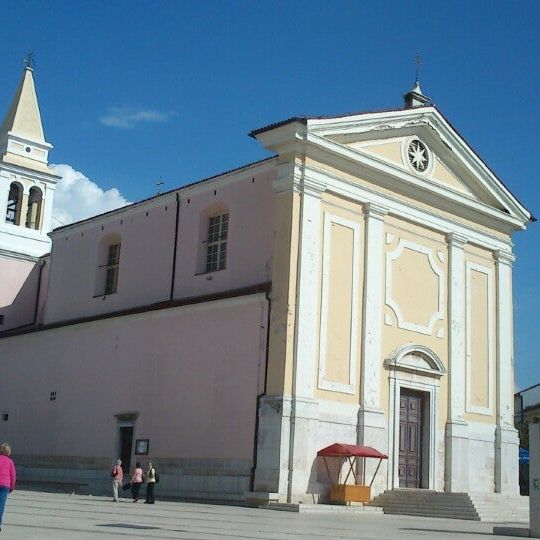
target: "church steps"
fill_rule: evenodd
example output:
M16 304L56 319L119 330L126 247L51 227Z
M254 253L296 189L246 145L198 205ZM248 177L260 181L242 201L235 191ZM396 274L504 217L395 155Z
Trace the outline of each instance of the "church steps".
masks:
M402 489L397 489L384 492L373 500L370 504L376 506L382 506L385 514L417 515L416 516L488 521L493 522L528 522L528 498L516 496L512 497L496 494L475 494L438 492L426 490Z

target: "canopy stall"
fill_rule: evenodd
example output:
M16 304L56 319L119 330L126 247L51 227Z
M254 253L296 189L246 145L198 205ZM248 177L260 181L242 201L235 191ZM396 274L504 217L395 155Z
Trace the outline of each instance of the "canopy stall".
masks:
M387 460L388 456L371 447L339 443L335 443L318 451L316 455L323 458L325 466L331 485L330 499L342 503L354 501L359 502L368 502L371 497L371 487L382 462L383 458ZM336 482L333 482L332 476L327 462L327 458L337 458L346 460L349 466L348 472L343 483L340 482L340 472L337 473ZM366 485L366 458L372 458L380 460L377 466L369 485ZM362 477L362 484L359 483L356 471L356 466L358 458L363 458ZM346 483L352 473L355 482L354 485Z

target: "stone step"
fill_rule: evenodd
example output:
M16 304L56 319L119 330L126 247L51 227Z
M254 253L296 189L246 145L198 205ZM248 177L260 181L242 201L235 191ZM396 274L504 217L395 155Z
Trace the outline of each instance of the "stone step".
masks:
M389 506L384 508L384 512L389 511L397 512L400 511L412 511L420 513L442 513L440 514L449 513L456 513L463 514L478 515L474 509L466 508L468 509L458 508L455 509L451 508L424 508L401 506Z
M388 515L409 515L423 517L455 519L480 521L480 517L477 515L459 513L447 512L442 513L437 511L429 512L431 511L421 511L407 510L393 511L385 509L384 513Z
M301 513L326 514L337 514L376 513L382 513L384 509L360 504L350 505L313 504L293 503L279 503L271 502L268 504L259 506L260 509Z
M453 511L467 511L476 512L476 509L471 505L434 505L417 505L409 503L403 502L396 502L390 503L384 506L385 509L389 508L393 509L406 508L422 510L424 509L437 510L443 510L443 511L447 509Z

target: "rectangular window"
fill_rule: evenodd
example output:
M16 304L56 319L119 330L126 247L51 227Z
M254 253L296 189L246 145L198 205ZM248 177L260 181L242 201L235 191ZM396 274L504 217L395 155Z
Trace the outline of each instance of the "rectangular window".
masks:
M209 219L209 225L207 243L206 272L211 272L225 269L226 265L227 241L228 236L229 214L226 213L214 216Z
M109 246L108 251L108 256L106 268L105 289L104 294L106 295L114 293L117 291L117 285L119 266L120 244L114 244Z

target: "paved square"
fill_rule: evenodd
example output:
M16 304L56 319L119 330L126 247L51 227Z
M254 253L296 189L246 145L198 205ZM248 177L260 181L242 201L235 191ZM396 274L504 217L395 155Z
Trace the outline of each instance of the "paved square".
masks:
M493 531L493 524L456 520L420 518L407 516L388 516L370 513L352 515L295 513L229 506L180 502L159 502L155 505L133 504L128 498L119 503L112 502L112 498L45 493L30 491L15 491L8 499L1 535L1 539L101 539L126 537L135 538L220 539L310 540L341 539L370 539L374 540L432 538L457 538L471 540L485 540ZM506 536L493 536L498 539L511 538Z

